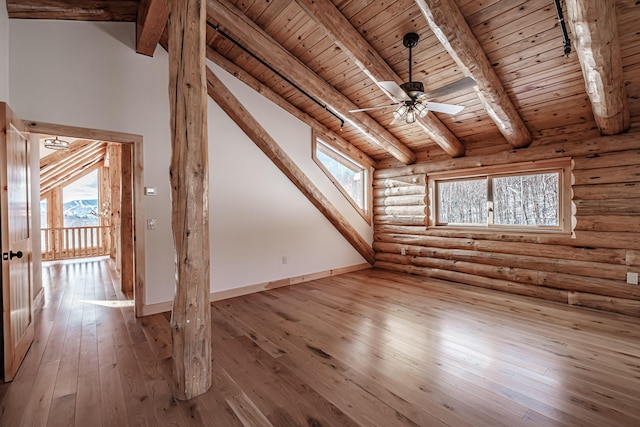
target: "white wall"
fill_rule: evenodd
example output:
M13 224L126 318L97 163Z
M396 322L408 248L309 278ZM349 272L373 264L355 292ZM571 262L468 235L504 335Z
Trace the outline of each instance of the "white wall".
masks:
M171 301L174 288L174 267L168 170L170 158L168 91L168 60L166 52L158 48L154 59L138 55L134 51L135 29L134 24L12 20L10 28L10 79L12 108L22 118L69 125L141 134L144 138L145 186L156 186L157 196L145 198L145 217L157 219L157 230L146 232L146 305ZM363 259L316 210L216 104L210 100L208 118L209 124L211 211L212 291L219 291L362 263ZM371 241L373 232L311 160L310 129L218 68L216 72L287 152L354 225L365 238ZM282 256L287 256L287 264L282 264Z
M9 89L9 22L7 14L6 0L0 0L0 100L9 103L10 99L9 98L10 94Z
M209 101L210 172L213 184L211 212L212 218L212 272L218 273L212 279L215 290L227 289L245 284L257 283L362 263L363 259L316 209L214 102ZM249 88L209 61L209 66L223 82L304 172L354 226L365 239L372 240L372 229L349 203L312 160L311 131L309 127ZM287 264L282 264L282 256L287 257Z

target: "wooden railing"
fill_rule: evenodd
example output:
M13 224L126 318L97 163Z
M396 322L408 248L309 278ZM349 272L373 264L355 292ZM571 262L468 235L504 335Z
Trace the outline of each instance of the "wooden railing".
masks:
M56 260L61 259L107 255L110 253L111 231L109 226L87 226L83 227L49 228L42 228L42 260Z

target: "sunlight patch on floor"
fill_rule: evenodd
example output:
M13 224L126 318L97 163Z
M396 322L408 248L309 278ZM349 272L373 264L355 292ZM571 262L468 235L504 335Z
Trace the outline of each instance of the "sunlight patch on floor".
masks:
M105 307L116 308L134 307L134 300L82 300L79 302L85 303L103 306Z

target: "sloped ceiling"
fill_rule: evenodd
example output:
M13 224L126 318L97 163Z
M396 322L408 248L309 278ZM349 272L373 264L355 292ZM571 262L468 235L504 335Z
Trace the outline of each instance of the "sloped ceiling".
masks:
M245 1L207 0L209 58L254 87L304 116L338 145L348 145L377 162L399 161L405 163L441 156L455 157L496 149L509 150L556 139L567 133L589 136L623 132L630 123L637 124L640 113L640 35L637 29L640 11L635 1L568 0L562 2L572 47L570 55L563 55L563 39L553 0L400 0L394 1L312 0ZM139 38L155 40L166 21L166 0L58 1L50 0L6 1L10 18L36 18L138 21ZM414 124L391 124L393 108L354 113L347 110L388 104L392 101L377 83L388 79L401 83L409 79L408 50L402 44L404 34L415 31L421 39L413 51L413 80L423 82L427 92L471 75L479 85L435 98L431 101L463 105L465 110L455 115L430 112L426 119ZM605 122L616 119L621 125L612 131ZM278 70L279 76L255 58ZM294 87L292 83L311 95L315 101Z
M65 185L83 176L97 166L104 162L108 143L103 141L83 140L78 140L70 144L69 150L63 151L58 151L48 155L40 160L40 195L44 195L56 186Z

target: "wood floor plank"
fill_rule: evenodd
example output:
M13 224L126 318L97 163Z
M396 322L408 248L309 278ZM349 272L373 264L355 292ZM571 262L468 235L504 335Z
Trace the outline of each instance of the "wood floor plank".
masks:
M227 399L229 405L244 427L273 427L273 424L260 412L252 401L248 398L246 394L241 392L240 394L231 398Z
M98 344L99 366L101 412L102 416L105 421L102 425L119 426L128 424L123 389L120 377L120 367L118 363L112 334L100 336Z
M56 360L40 364L32 390L29 395L29 398L24 410L24 414L21 425L28 426L33 426L46 425L51 405L56 376L59 364L59 360Z
M78 381L76 399L76 410L75 425L78 427L89 425L102 425L101 391L100 388L98 349L96 327L96 323L90 323L82 326L80 353L78 371ZM94 315L87 313L90 320ZM85 313L92 310L85 308Z

